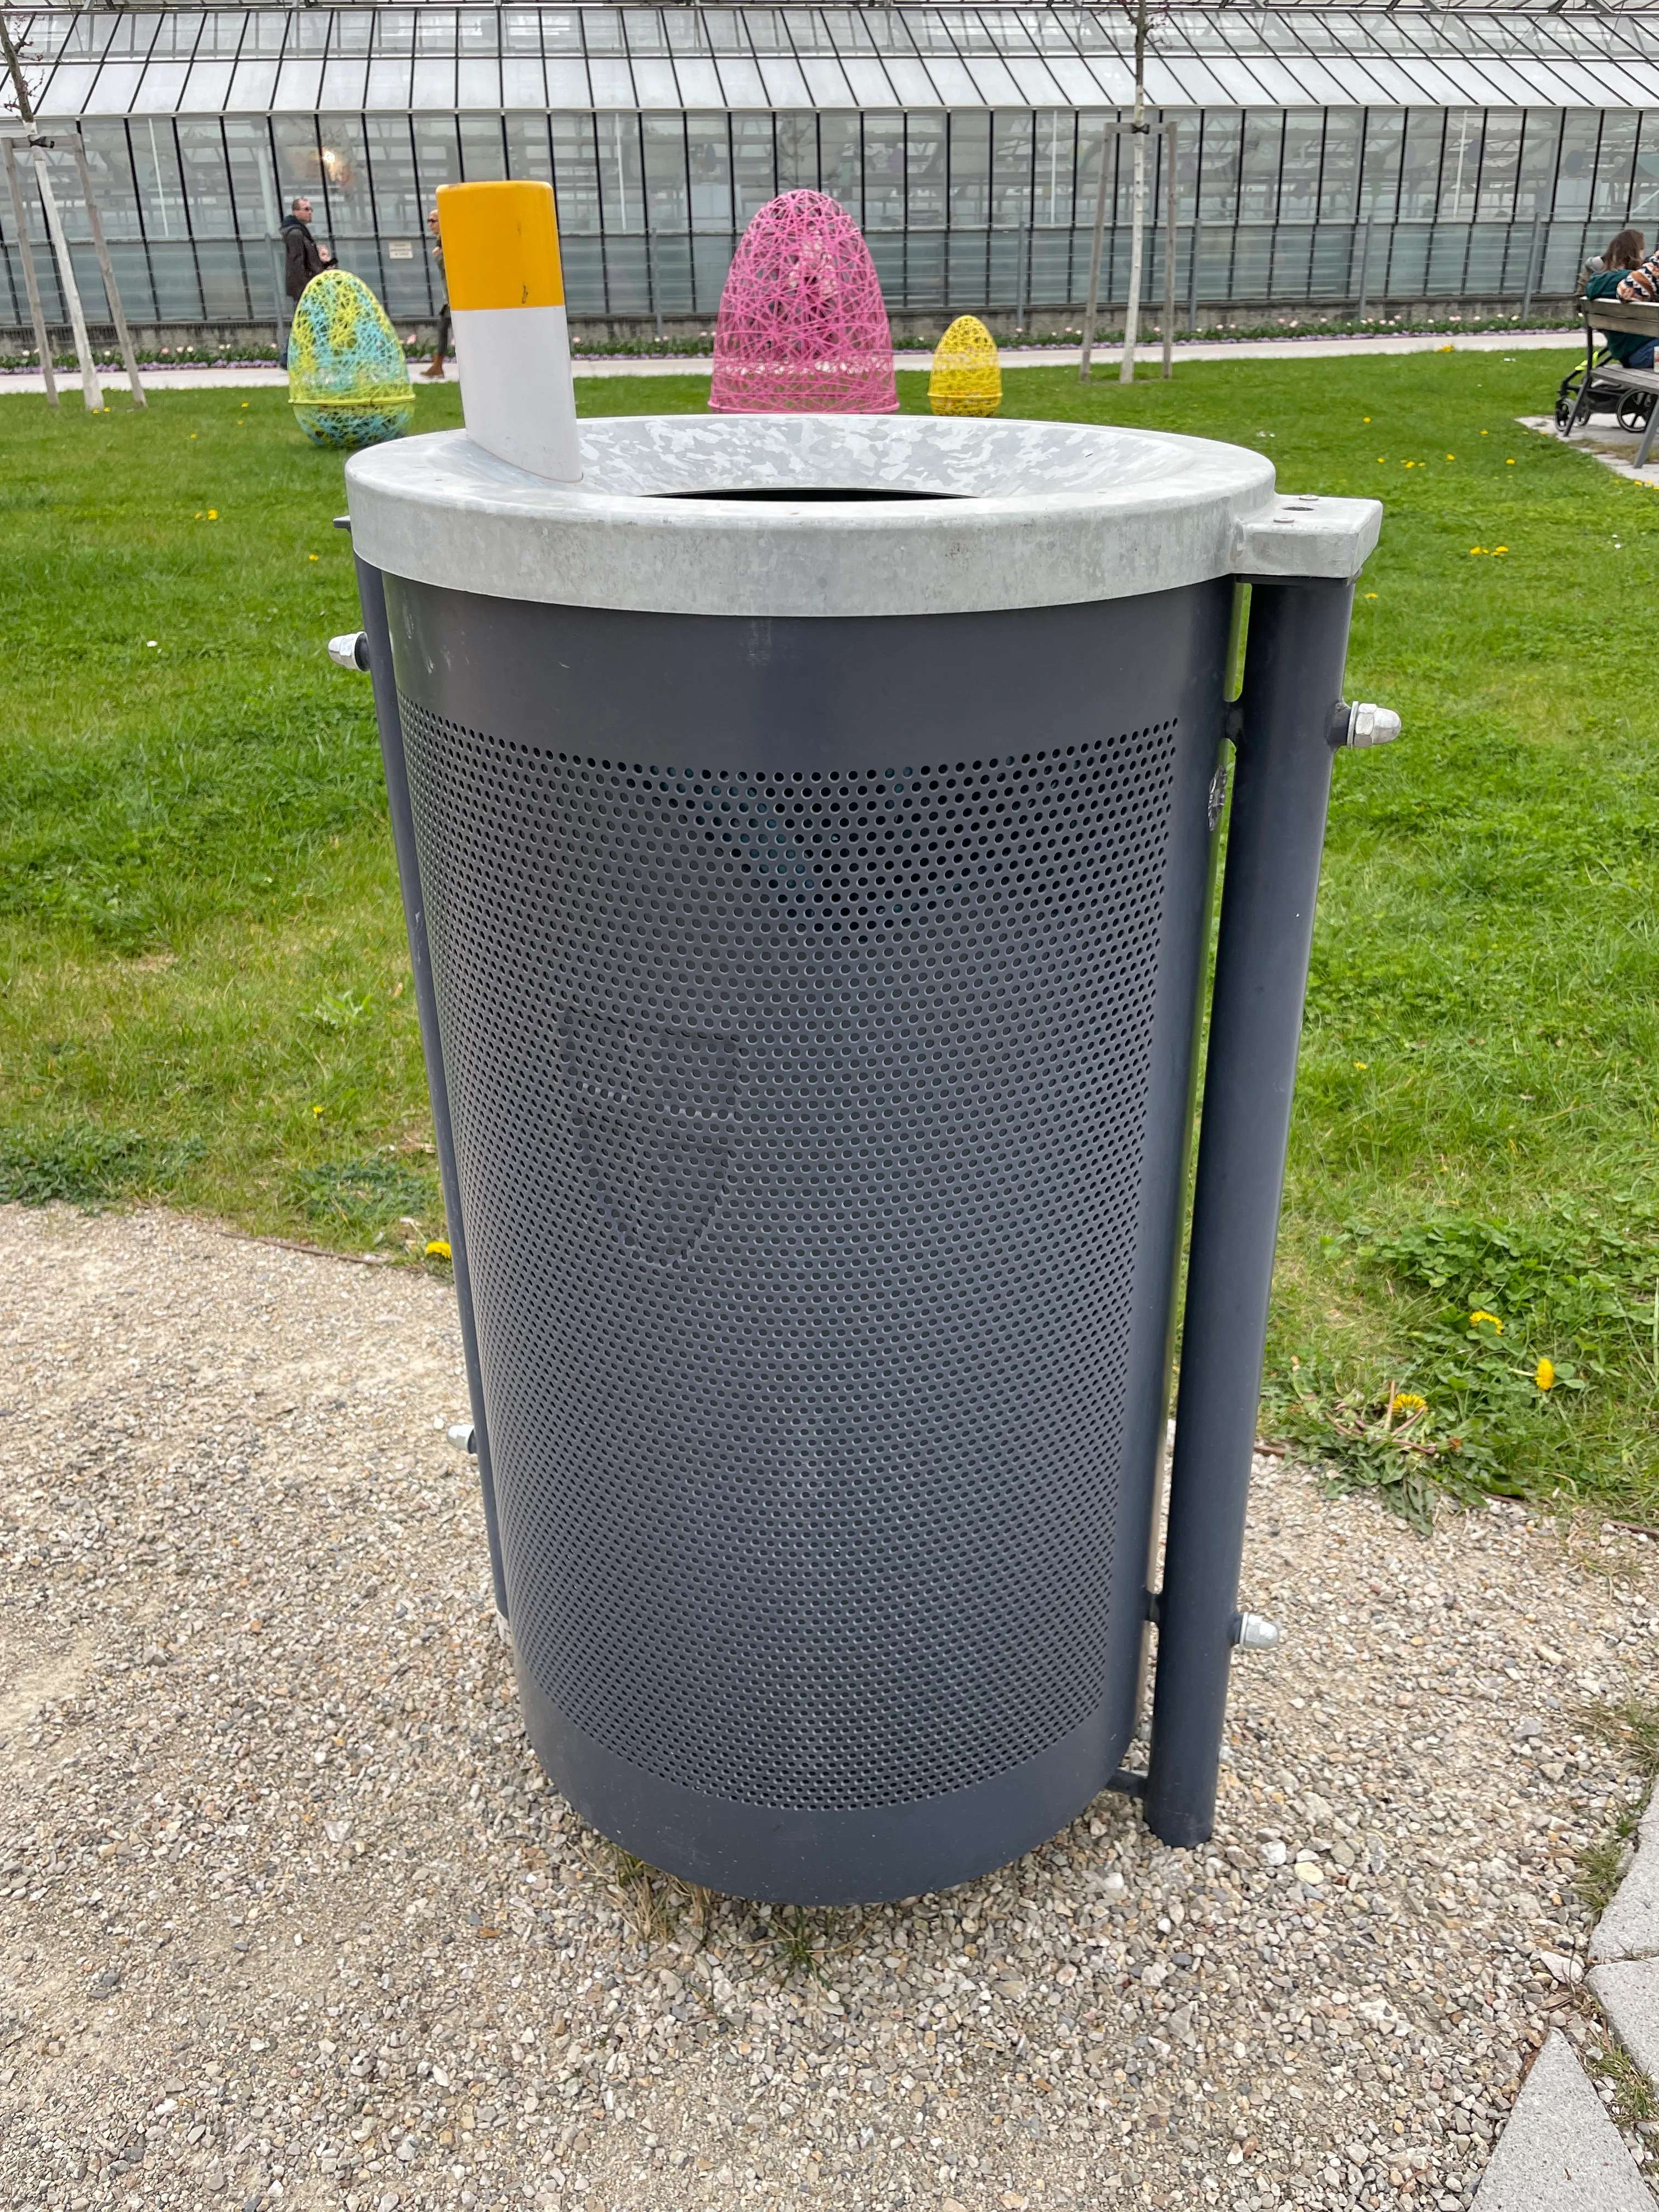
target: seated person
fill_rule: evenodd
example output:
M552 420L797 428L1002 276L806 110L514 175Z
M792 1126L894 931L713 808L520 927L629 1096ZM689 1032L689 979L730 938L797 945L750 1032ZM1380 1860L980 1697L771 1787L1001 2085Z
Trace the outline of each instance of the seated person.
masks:
M1613 298L1626 304L1659 305L1659 252L1645 256L1645 241L1641 234L1630 229L1621 231L1607 249L1605 271L1587 280L1586 298ZM1609 350L1624 367L1652 370L1656 362L1656 341L1635 332L1604 331Z

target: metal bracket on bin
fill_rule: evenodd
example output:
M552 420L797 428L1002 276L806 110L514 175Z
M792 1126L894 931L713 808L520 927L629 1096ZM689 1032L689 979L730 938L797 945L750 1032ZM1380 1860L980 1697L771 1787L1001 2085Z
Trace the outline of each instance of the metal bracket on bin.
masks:
M1381 503L1373 500L1280 494L1266 512L1236 524L1232 569L1242 580L1347 580L1355 578L1378 540L1382 514Z

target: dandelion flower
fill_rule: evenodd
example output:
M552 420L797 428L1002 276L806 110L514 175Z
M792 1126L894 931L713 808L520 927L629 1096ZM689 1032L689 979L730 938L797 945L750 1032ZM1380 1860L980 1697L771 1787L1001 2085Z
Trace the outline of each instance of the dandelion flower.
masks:
M1504 545L1501 544L1492 550L1495 556L1506 555L1509 549Z
M1551 1360L1546 1357L1540 1359L1534 1370L1534 1380L1540 1391L1547 1392L1553 1387L1556 1377L1554 1367Z
M1484 1323L1490 1323L1497 1334L1503 1334L1504 1324L1498 1316L1483 1310L1474 1310L1469 1316L1470 1325L1474 1328Z
M1488 549L1477 545L1470 549L1471 557L1486 554Z
M447 1240L437 1239L428 1242L425 1248L425 1255L447 1261L451 1260L453 1255L450 1243Z
M212 520L219 520L217 509L208 509L206 513L206 519Z
M1444 457L1447 461L1454 461L1455 457L1453 453L1448 453Z
M1370 592L1364 594L1364 598L1369 600L1374 600L1378 598L1378 594L1375 592Z
M1369 1068L1370 1063L1357 1060L1352 1064L1356 1070L1364 1071Z
M1419 1395L1409 1393L1395 1393L1390 1402L1390 1410L1396 1416L1411 1414L1426 1410L1426 1400Z
M313 562L318 562L319 556L314 553L308 555L308 560Z
M1505 465L1512 466L1516 465L1513 458L1508 458Z

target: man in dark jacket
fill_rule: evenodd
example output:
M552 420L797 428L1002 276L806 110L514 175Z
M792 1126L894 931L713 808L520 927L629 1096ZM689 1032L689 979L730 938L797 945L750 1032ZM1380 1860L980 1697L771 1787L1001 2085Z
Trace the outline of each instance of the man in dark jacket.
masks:
M333 256L327 247L318 245L309 228L313 210L308 198L296 198L282 225L285 251L286 276L285 289L289 300L297 301L311 279L332 263Z
M282 221L285 261L285 290L289 305L289 316L291 325L293 307L313 278L334 262L331 250L315 240L309 227L313 214L312 203L302 196L292 201L290 211ZM282 353L286 366L287 345L285 339Z

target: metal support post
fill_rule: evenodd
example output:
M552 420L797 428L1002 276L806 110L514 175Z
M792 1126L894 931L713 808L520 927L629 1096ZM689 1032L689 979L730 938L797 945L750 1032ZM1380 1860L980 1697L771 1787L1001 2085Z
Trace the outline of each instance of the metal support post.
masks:
M27 234L27 214L14 142L9 138L4 141L5 160L16 236L22 263L37 352L40 362L47 404L55 408L59 405L55 373L32 246Z
M646 234L647 287L650 306L653 319L653 336L659 342L663 337L663 322L660 302L656 234L653 229L647 228Z
M94 195L89 165L83 141L77 132L71 142L82 187L84 202L94 249L135 404L141 407L148 404Z
M433 1107L440 1176L451 1249L496 1610L506 1621L508 1607L454 1146L412 812L382 575L360 560L356 568L389 802L390 820L408 926L415 997Z
M1176 158L1178 131L1174 120L1167 120L1164 133L1167 155L1166 167L1167 185L1162 315L1162 376L1164 380L1171 380L1176 290L1176 264L1178 245Z
M1085 383L1091 380L1091 362L1098 312L1105 216L1109 184L1108 155L1115 147L1117 134L1103 116L1100 157L1100 168L1091 238L1089 288L1079 362L1079 380Z
M1534 293L1539 281L1540 245L1543 229L1542 220L1534 216L1528 245L1522 315L1523 324L1530 319Z
M1277 1231L1318 878L1332 771L1334 714L1340 700L1353 590L1352 581L1298 580L1255 583L1203 1091L1158 1636L1146 1818L1152 1832L1169 1845L1197 1846L1212 1835Z
M1189 240L1189 264L1187 318L1188 336L1196 335L1202 227L1195 213Z
M274 329L278 364L285 362L294 302L288 300L286 290L286 251L281 227L278 190L273 155L268 144L259 146L255 161L265 221L267 244L272 267Z
M1358 261L1358 303L1357 320L1363 322L1367 314L1370 246L1371 224L1368 219L1361 225Z

